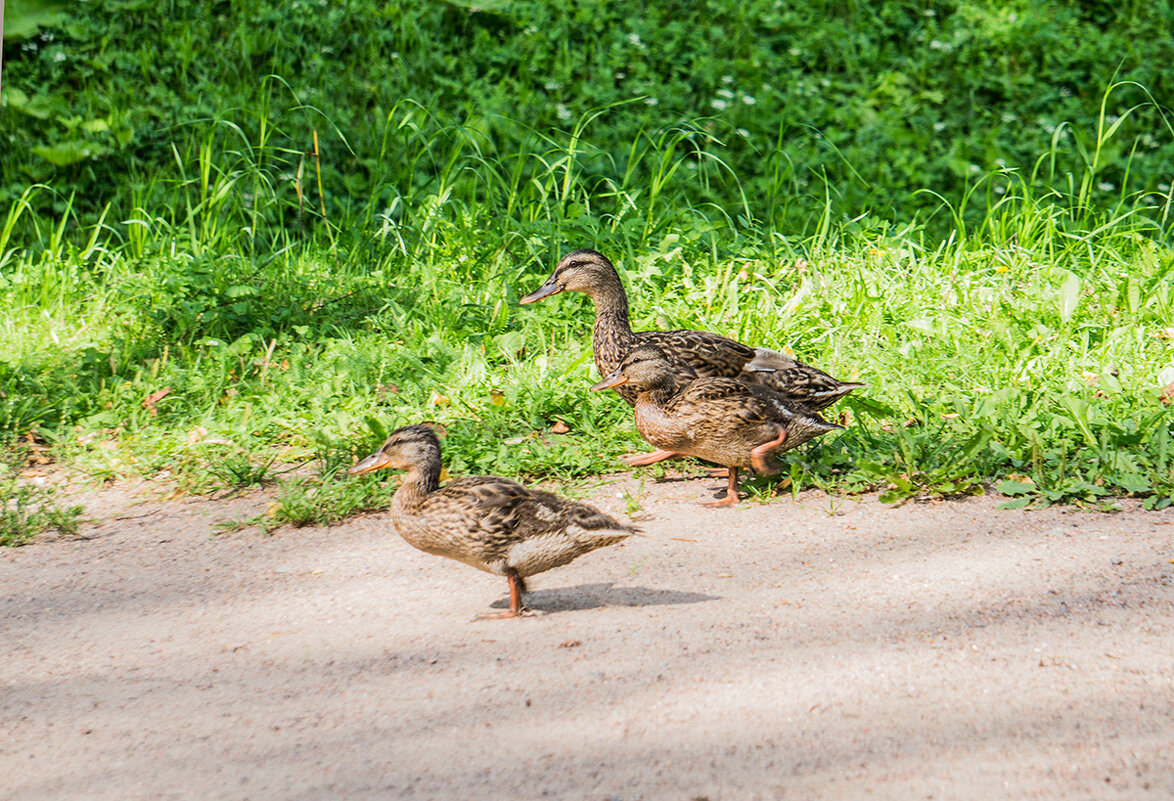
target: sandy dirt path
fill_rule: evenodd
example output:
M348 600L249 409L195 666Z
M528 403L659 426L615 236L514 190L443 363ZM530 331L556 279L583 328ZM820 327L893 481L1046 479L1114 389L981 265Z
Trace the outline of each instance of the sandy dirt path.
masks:
M88 540L45 542L1 552L0 797L15 801L169 799L780 799L1171 799L1174 788L1174 512L999 511L993 499L887 507L872 499L838 502L818 493L720 511L698 508L722 482L699 479L644 486L644 536L535 578L529 602L545 614L514 621L473 621L474 615L505 605L505 581L409 548L377 513L333 527L212 535L212 523L263 509L265 493L241 500L133 503L125 489L89 495ZM592 495L600 507L622 511L615 482Z

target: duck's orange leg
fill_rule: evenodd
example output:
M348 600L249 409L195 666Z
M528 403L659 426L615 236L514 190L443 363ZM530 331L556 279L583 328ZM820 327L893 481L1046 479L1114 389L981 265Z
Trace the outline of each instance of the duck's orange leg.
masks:
M631 466L645 466L669 459L682 456L681 453L660 449L648 453L628 455L621 457L622 461Z
M475 620L507 619L521 616L526 611L522 601L526 589L524 579L510 572L507 577L509 583L510 601L510 610L497 613L488 613L476 616Z
M704 504L708 508L713 508L736 505L739 500L737 489L737 480L739 469L735 467L729 467L729 482L726 495L722 499Z
M767 461L767 454L782 445L785 440L788 432L783 428L775 439L762 444L754 448L750 453L751 463L755 470L761 474L768 475L776 473L777 469L770 465Z

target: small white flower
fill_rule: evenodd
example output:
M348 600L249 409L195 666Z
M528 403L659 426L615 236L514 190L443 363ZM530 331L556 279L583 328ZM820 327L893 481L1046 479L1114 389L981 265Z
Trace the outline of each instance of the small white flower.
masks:
M1006 163L1004 159L998 158L994 162L998 167L1002 168L1006 168Z
M1006 189L1003 185L996 185L992 188L996 194L1001 195L1005 193Z
M793 46L793 47L789 48L788 53L793 57L798 57L802 54L799 48Z
M744 138L749 138L749 131L744 128L737 128L736 133Z
M933 124L933 128L935 132L942 132L947 127L946 123L940 121Z
M1105 192L1110 192L1115 190L1116 188L1114 184L1106 181L1098 182L1098 189Z
M721 79L721 83L728 85L733 83L734 78L729 75L724 75Z
M68 58L64 52L58 51L53 56L53 61L59 63L64 61Z
M561 121L569 121L572 117L572 113L568 107L561 103L557 103L556 106L556 114Z
M1159 191L1164 193L1169 192L1171 187L1170 184L1164 183L1160 183L1158 186Z
M970 173L977 173L981 172L980 166L972 163L969 167Z
M630 44L637 47L643 47L644 45L640 37L637 33L630 33L627 38Z
M935 39L930 42L931 49L939 50L943 48L943 43L939 40Z
M561 83L556 81L549 81L544 84L545 89L548 91L553 91L561 88Z
M1001 116L1002 123L1009 124L1016 120L1016 116L1009 112L1004 112Z
M924 16L929 17L936 17L936 10L931 8L932 9L925 9L923 12Z
M719 99L714 99L710 105L714 108L720 110L727 108L728 104L725 100Z
M659 102L658 98L649 96L651 97L645 97L643 101L646 104L650 106L656 106Z
M728 89L720 88L714 93L719 96L728 99L732 99L735 93Z
M755 105L757 101L753 96L747 95L743 95L742 102L747 105Z
M613 74L616 80L623 80L626 76L626 71L617 71Z

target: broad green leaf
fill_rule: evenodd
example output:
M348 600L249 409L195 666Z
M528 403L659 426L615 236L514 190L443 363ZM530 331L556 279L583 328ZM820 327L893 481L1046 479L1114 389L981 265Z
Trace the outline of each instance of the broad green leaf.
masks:
M1070 272L1061 287L1060 293L1061 315L1064 320L1068 320L1076 309L1079 302L1081 287L1081 280L1074 274Z
M34 153L58 167L68 166L88 159L101 156L108 152L108 148L100 143L84 140L75 140L61 142L51 146L40 146L32 148Z
M996 490L1004 495L1011 496L1030 494L1037 492L1037 487L1034 482L1025 482L1008 479L1004 479L996 484Z
M3 40L26 39L36 35L40 28L60 26L66 17L65 9L71 4L66 0L7 0L3 5Z

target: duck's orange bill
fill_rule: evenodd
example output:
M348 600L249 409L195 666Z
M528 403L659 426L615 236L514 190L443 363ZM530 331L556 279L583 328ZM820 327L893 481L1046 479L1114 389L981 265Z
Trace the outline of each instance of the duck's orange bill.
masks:
M563 291L552 275L540 288L520 299L519 303L523 305L532 303Z
M590 387L591 391L599 391L604 389L611 388L628 383L628 377L616 371L598 383Z
M390 466L391 459L381 450L365 458L353 466L348 470L348 474L352 475L356 475L370 472Z

